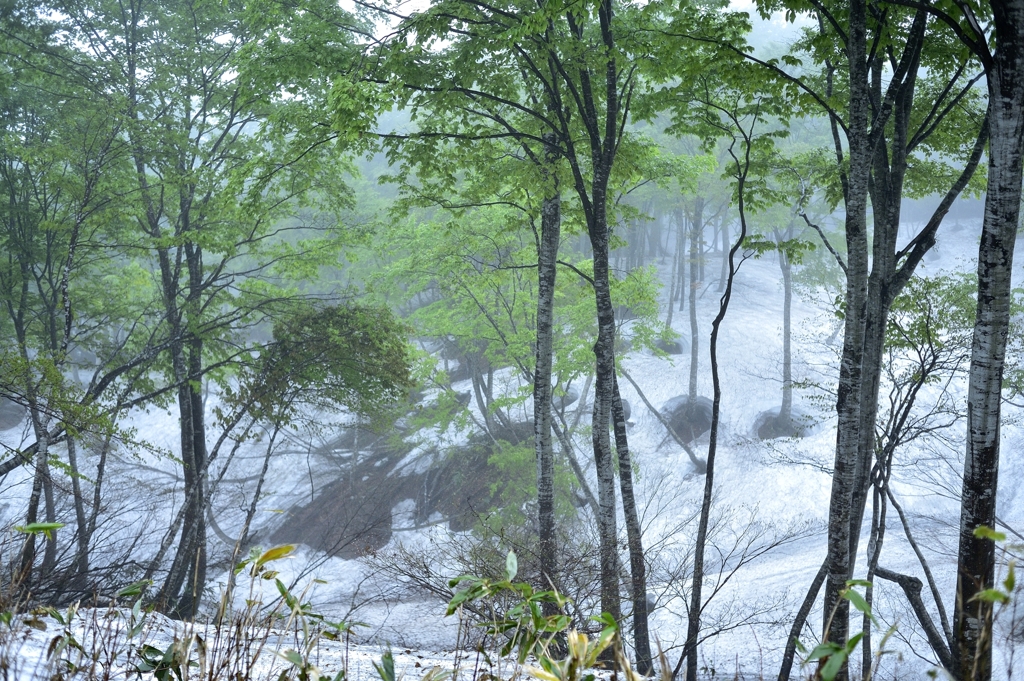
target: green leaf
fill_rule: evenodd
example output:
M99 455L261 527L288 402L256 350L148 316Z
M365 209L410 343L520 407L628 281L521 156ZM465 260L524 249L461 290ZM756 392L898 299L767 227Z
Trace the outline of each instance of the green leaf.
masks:
M805 659L806 662L810 662L827 657L837 652L842 650L842 647L835 643L829 642L825 642L816 646Z
M1002 542L1006 540L1006 534L997 531L990 527L983 525L981 525L974 530L973 534L976 538L983 539L988 539L997 542Z
M510 550L506 558L506 574L508 581L512 581L516 577L518 570L518 563L516 554Z
M31 523L27 525L13 527L17 531L26 534L43 534L48 538L52 538L52 533L56 530L66 526L62 523L53 522L49 523Z
M871 611L871 607L860 593L851 589L844 592L844 596L857 610L865 614L877 625L877 623Z
M998 589L993 588L983 590L974 595L970 600L973 601L979 601L992 603L1007 604L1010 600L1010 596Z
M828 657L821 671L821 678L825 681L834 681L847 657L847 654L844 648L836 651Z
M138 596L142 594L145 589L152 585L152 580L147 580L143 579L135 582L123 588L116 593L116 596L120 598L125 598Z
M846 582L846 587L851 587L858 586L867 588L873 586L873 582L866 580L853 579Z
M289 555L295 550L296 545L292 544L286 544L269 549L261 554L255 562L256 566L261 566L269 562L280 559Z
M380 665L373 661L374 667L382 681L396 681L394 667L394 659L390 648L382 656Z

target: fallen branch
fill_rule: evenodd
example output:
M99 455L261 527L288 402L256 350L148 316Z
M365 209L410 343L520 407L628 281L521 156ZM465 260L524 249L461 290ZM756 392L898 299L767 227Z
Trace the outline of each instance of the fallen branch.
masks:
M894 572L879 566L874 570L877 576L897 584L902 588L925 633L930 645L937 656L941 665L947 670L954 670L951 652L929 614L921 596L923 582L915 577Z
M671 425L657 409L650 402L637 384L623 367L619 367L619 372L633 387L641 399L651 412L666 429L673 438L684 450L699 473L704 474L707 468L706 463L697 456L692 449L674 430Z

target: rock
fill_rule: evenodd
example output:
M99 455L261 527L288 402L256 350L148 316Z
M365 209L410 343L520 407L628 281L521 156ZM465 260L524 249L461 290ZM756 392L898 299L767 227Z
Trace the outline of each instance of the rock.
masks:
M656 342L655 347L664 352L670 355L681 355L688 349L689 345L681 338L669 341L660 339Z
M6 430L11 429L19 425L23 420L27 411L25 407L5 397L0 397L0 430Z
M569 388L564 395L557 395L552 397L552 405L554 409L561 411L567 406L576 402L579 398L579 392L574 388Z

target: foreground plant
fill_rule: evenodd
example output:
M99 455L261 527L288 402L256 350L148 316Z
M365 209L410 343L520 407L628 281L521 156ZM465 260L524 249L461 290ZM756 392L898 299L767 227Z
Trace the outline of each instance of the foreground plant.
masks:
M596 677L592 670L598 665L603 653L613 646L616 667L628 681L635 681L642 678L633 672L628 659L623 652L618 624L613 616L606 612L592 619L601 625L600 633L593 637L574 629L566 631L572 619L561 611L570 601L555 590L537 591L527 583L513 581L518 571L518 562L515 552L507 554L505 579L495 580L473 576L458 577L450 582L451 588L462 587L450 601L446 614L450 616L463 607L472 606L486 610L490 616L483 624L485 635L505 639L499 653L503 658L515 651L515 659L526 673L541 681L593 681ZM512 601L508 609L501 610L494 605L504 599ZM533 655L540 666L525 666L526 659Z
M838 677L864 637L864 632L859 632L843 644L829 640L828 633L834 619L841 610L838 606L834 606L825 627L824 641L811 650L804 660L804 665L818 663L812 678L815 681L832 681ZM863 580L848 580L845 589L840 592L841 598L869 618L874 625L878 627L878 622L872 613L870 604L854 587L871 588L873 583ZM878 662L885 651L886 644L897 628L893 625L884 634L874 658L874 663L871 670L866 671L864 679L873 679ZM796 646L803 652L807 651L798 641Z

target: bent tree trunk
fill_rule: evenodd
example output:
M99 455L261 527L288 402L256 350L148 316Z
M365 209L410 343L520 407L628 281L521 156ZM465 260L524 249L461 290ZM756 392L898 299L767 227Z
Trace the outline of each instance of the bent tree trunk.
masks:
M975 599L979 592L993 586L995 575L995 549L993 541L973 536L978 525L995 526L999 455L1001 388L1011 300L1011 274L1014 244L1019 221L1024 145L1024 0L992 2L997 50L988 69L990 151L988 167L988 185L978 263L978 298L969 381L967 426L968 435L963 482L954 631L961 680L988 681L992 674L992 605Z
M746 230L744 207L744 172L738 178L737 194L740 219L740 231L736 242L729 251L729 267L725 290L721 297L719 310L713 321L709 347L713 389L713 401L704 491L694 551L694 563L690 606L688 612L687 636L683 653L686 657L686 681L697 681L698 667L697 647L701 626L701 614L705 604L703 599L704 559L713 494L714 472L720 415L721 385L718 368L718 340L720 328L729 307L736 271L735 256L745 240Z

